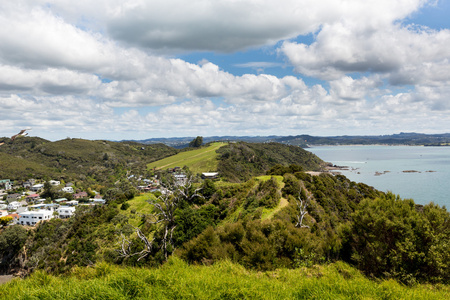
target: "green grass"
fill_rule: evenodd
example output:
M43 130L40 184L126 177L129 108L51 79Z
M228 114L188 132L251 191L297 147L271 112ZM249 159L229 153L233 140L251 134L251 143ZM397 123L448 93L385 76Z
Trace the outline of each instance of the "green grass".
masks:
M151 169L155 168L158 169L164 169L177 167L182 167L187 166L194 174L199 173L212 171L216 171L218 162L216 150L225 145L226 144L221 142L217 142L210 145L210 146L199 149L183 152L177 154L151 163L146 166Z
M0 286L0 294L3 299L428 299L448 299L450 295L450 287L443 285L418 285L414 287L405 287L392 280L377 282L367 279L355 269L341 262L323 266L314 266L310 268L289 269L280 269L270 272L259 272L246 270L241 266L224 260L212 266L192 266L173 256L164 266L156 269L121 267L102 263L90 268L74 268L69 276L56 277L38 270L25 280L17 279Z
M120 212L130 217L128 223L136 227L137 227L141 224L141 220L140 216L144 214L148 215L152 213L152 206L147 202L149 199L153 199L156 197L151 193L145 193L135 197L131 200L126 202L131 206L125 211ZM135 213L131 213L133 210Z

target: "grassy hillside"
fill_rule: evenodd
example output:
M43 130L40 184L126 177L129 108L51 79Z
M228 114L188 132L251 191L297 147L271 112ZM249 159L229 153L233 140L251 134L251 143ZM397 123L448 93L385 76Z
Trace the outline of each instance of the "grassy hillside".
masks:
M450 288L446 286L419 285L411 289L399 284L392 280L375 282L367 279L355 269L343 263L338 263L291 270L281 269L269 272L261 272L249 271L238 265L227 261L222 261L212 266L190 266L176 258L171 258L168 263L159 269L125 268L102 263L90 268L74 268L68 276L54 276L38 271L25 280L18 279L0 286L0 293L4 299L152 299L343 299L448 299L450 295Z
M30 178L47 178L71 180L91 180L102 183L111 179L116 180L128 170L133 170L133 173L146 172L146 165L150 162L175 154L177 150L162 144L146 145L133 142L126 142L96 141L68 138L63 140L52 142L40 138L30 137L21 137L12 142L5 138L6 143L0 147L0 164L5 167L0 169L0 178L23 180Z
M148 166L151 169L164 169L177 167L182 167L187 166L193 174L217 170L218 161L217 159L218 155L216 152L218 149L226 144L221 142L217 142L201 148L178 153L178 154L150 163Z
M320 170L323 164L322 160L313 154L299 147L280 144L278 143L248 143L240 142L238 143L231 143L226 146L222 147L217 151L220 155L220 160L218 166L218 170L223 177L230 181L238 182L248 180L252 177L262 175L272 167L278 164L286 166L292 164L300 165L305 171L309 170L311 171Z

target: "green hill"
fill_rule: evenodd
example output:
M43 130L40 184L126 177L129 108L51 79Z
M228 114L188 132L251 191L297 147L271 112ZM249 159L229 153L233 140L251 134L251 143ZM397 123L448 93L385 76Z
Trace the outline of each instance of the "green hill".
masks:
M133 142L116 142L96 140L96 141L69 138L53 142L34 137L21 137L12 142L5 138L6 143L0 147L0 164L6 167L0 168L0 178L23 180L30 178L47 178L71 180L85 180L89 178L95 182L104 183L110 176L119 177L128 170L132 170L136 173L146 173L146 165L150 162L175 154L179 150L160 144L146 145Z
M317 171L321 169L324 163L322 160L315 155L299 147L280 144L278 143L250 143L240 142L238 143L231 143L226 146L222 147L217 151L220 155L218 167L218 170L223 177L230 181L239 182L248 180L252 177L262 175L271 168L276 165L288 165L293 164L301 166L306 171Z
M189 150L178 153L172 156L148 164L149 169L164 169L177 167L182 167L187 166L193 174L212 171L217 171L218 159L218 155L216 152L219 148L227 144L218 142L216 143L212 143L199 149Z

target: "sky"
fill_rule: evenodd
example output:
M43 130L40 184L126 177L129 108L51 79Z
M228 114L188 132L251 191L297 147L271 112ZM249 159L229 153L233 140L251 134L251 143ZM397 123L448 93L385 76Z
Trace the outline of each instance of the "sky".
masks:
M120 140L127 139L141 140L156 137L292 135L308 134L319 136L348 135L379 135L405 132L450 133L450 1L444 0L196 0L16 0L0 2L0 136L10 136L25 128L32 128L28 135L53 140L72 138Z

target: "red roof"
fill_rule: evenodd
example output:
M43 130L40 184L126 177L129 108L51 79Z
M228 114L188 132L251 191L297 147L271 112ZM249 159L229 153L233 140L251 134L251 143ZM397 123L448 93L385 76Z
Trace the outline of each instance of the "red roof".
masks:
M39 194L32 194L28 196L26 197L29 198L39 197Z

